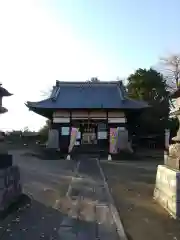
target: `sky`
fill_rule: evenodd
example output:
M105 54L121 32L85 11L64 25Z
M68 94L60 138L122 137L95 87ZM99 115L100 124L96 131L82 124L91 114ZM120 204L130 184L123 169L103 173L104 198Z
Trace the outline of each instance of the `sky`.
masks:
M180 16L179 12L180 6L180 0L174 0L168 1L160 0L153 0L149 1L139 0L15 0L0 0L0 82L14 95L3 99L3 105L8 108L8 113L0 115L0 129L5 130L22 129L28 126L30 130L37 130L46 122L44 118L28 110L24 103L27 101L38 101L46 98L48 93L56 80L67 81L85 81L93 77L97 77L101 80L107 81L125 78L139 68L148 68L157 64L160 57L180 52L180 27L179 29Z

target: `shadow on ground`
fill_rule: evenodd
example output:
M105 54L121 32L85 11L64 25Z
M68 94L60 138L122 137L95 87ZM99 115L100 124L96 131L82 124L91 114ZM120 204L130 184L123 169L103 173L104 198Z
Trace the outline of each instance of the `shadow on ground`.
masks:
M91 221L87 222L88 221L78 220L73 218L66 213L61 211L61 209L56 209L47 206L35 200L30 199L27 195L23 195L20 201L12 206L8 211L8 217L4 215L4 222L1 218L0 229L0 239L4 240L8 240L10 239L14 240L21 239L32 240L46 239L50 240L55 239L69 239L68 236L73 238L76 234L83 239L92 240L92 236L96 234L95 232L91 234L91 229L95 229L95 222ZM63 224L63 219L68 219L68 222Z
M50 150L42 148L39 147L39 148L34 149L34 151L25 153L22 155L26 156L35 157L41 160L60 160L61 158L63 161L65 156L61 154L60 153L60 152L54 150Z
M30 199L27 195L23 194L16 200L18 201L16 201L9 206L6 210L1 212L0 215L0 220L1 222L7 218L9 216L13 214L18 211L18 209L24 206L25 205L30 203Z

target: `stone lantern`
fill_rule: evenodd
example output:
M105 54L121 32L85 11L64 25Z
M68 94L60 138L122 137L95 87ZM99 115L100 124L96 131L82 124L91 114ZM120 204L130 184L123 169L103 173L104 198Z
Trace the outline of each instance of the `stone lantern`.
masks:
M5 151L3 146L0 152L0 182L1 186L0 191L0 214L4 211L8 209L8 207L20 197L21 193L20 174L19 167L13 165L13 159L11 154L7 154L9 153ZM8 111L5 107L2 106L2 98L7 96L11 96L12 94L8 92L5 88L2 87L2 84L0 84L0 114L2 114Z
M178 170L180 170L180 89L179 87L171 96L173 102L174 108L173 110L172 110L170 115L177 118L179 123L179 128L177 132L175 137L172 138L173 144L172 143L169 147L169 150L168 155L166 159L165 164L169 166L170 167L174 168Z
M179 128L175 137L172 138L172 145L171 143L167 149L166 149L164 157L164 165L159 165L157 169L156 181L154 193L154 197L171 215L175 218L179 218L180 216L180 88L171 94L171 99L174 107L172 111L170 113L170 117L175 117L178 119L179 123Z
M4 113L8 111L5 107L2 106L2 101L3 97L7 97L12 95L12 94L8 92L5 88L2 87L2 84L0 84L0 114Z
M7 112L8 111L7 108L5 108L2 104L3 97L8 97L12 95L12 94L8 92L8 89L7 91L4 87L3 89L1 82L0 84L0 114L3 114ZM5 152L3 145L0 149L0 154L1 158L0 165L3 164L2 158L4 156L5 158L6 151L4 154L4 150ZM2 134L2 132L0 132L0 139L3 139L4 138ZM6 159L6 162L8 165L7 161ZM2 155L3 153L3 156Z

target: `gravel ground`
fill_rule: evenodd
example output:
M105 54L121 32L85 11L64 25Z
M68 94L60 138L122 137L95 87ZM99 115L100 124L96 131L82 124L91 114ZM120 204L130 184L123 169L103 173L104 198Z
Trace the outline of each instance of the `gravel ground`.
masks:
M152 161L143 161L127 162L123 161L119 162L108 162L102 161L101 164L107 178L109 186L110 187L117 207L119 211L122 222L129 240L180 240L180 224L178 220L174 220L160 205L153 200L153 193L155 181L157 164L162 164L162 162Z

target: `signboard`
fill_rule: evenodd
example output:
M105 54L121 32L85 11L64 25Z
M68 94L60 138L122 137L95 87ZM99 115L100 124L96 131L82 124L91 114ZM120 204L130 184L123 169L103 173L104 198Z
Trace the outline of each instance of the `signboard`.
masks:
M117 147L116 149L117 141L117 129L115 128L110 128L110 144L109 149L110 147L109 151L110 153L115 154L117 153Z
M105 131L101 132L98 132L98 139L107 139L107 132Z
M77 128L72 127L71 131L70 142L69 148L69 152L71 152L76 142L76 140L78 136L78 132L79 132Z
M68 127L62 127L61 130L61 135L65 136L69 136L70 128Z

